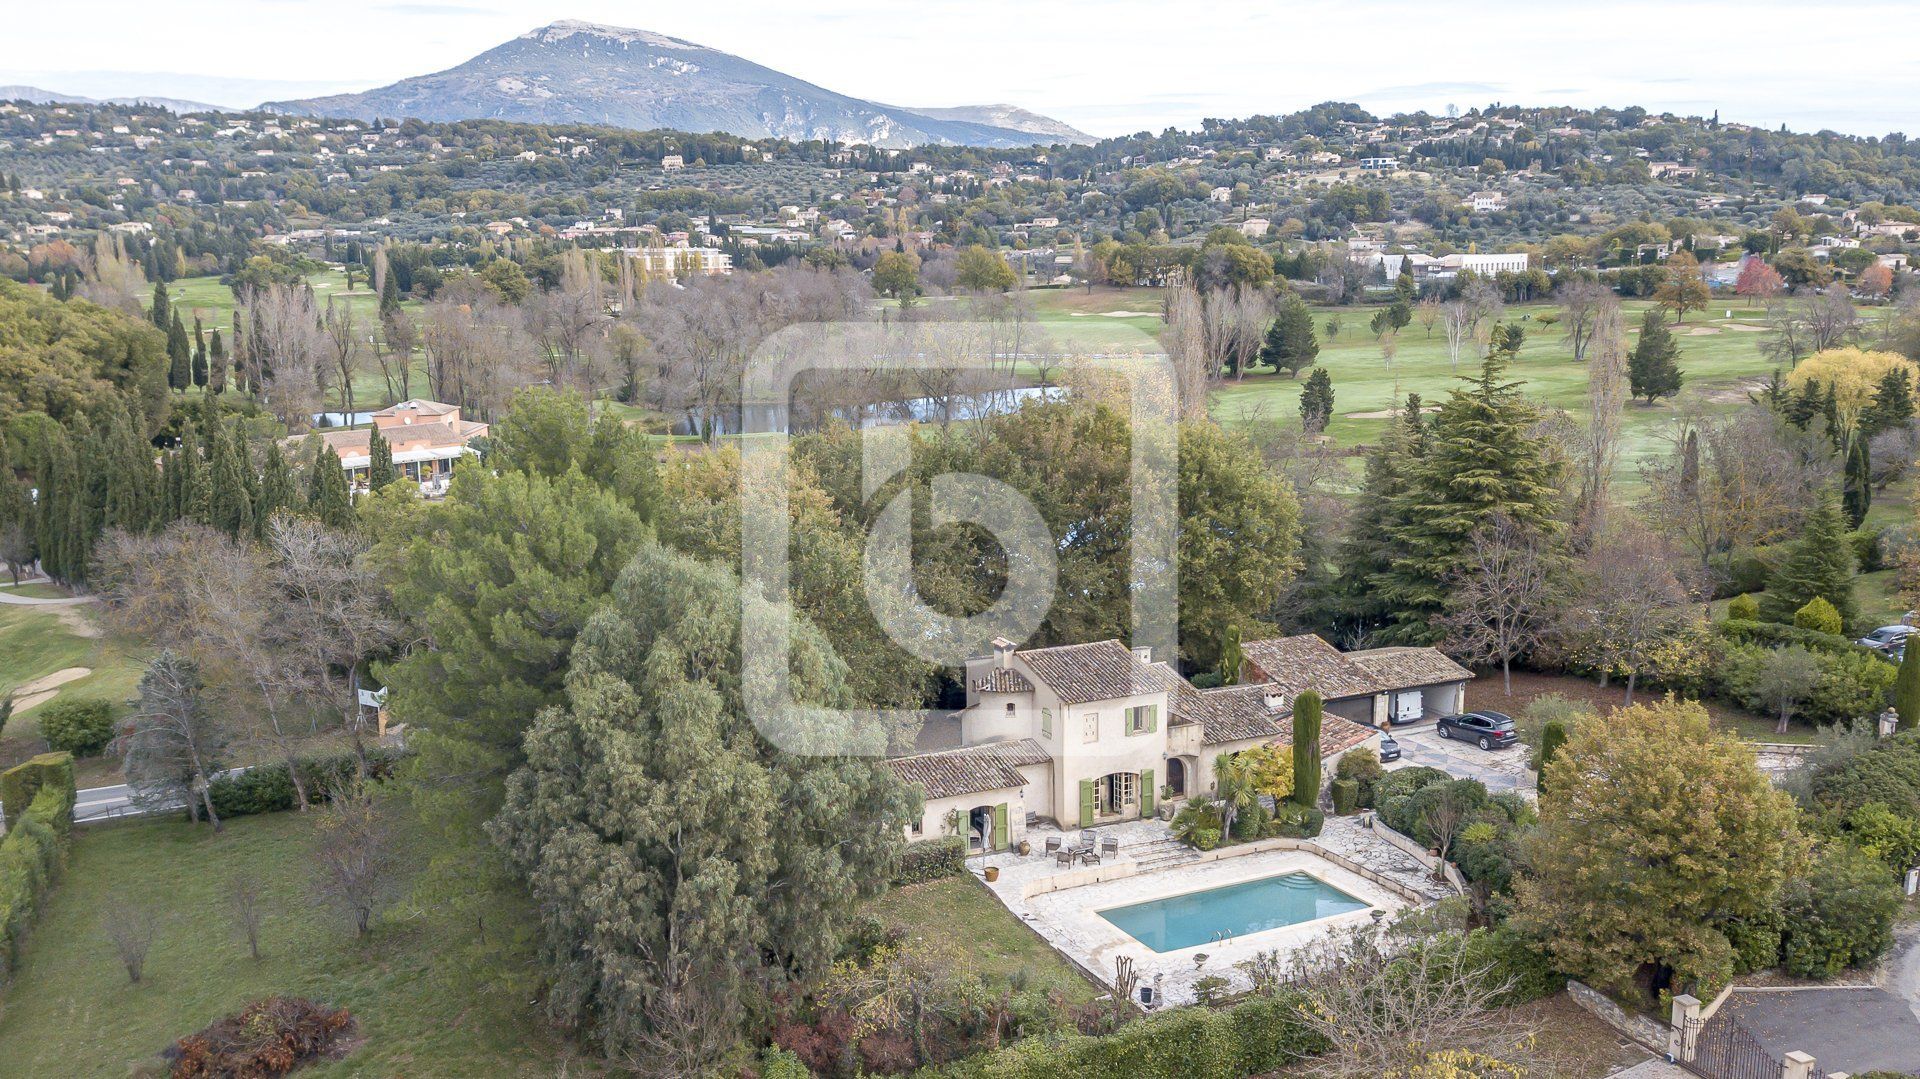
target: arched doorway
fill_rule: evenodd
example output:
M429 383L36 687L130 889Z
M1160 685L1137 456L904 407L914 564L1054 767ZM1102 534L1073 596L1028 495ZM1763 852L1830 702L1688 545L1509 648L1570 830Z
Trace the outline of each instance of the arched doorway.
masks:
M1166 780L1170 798L1182 798L1187 796L1188 775L1189 769L1186 761L1179 757L1168 757L1166 761Z

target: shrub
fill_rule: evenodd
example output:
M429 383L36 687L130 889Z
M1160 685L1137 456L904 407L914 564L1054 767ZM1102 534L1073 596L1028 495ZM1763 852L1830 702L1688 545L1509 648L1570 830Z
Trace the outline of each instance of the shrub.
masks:
M223 818L288 811L297 807L299 801L285 762L274 762L219 776L209 784L209 794L216 812ZM299 759L296 763L310 803L320 804L330 800L332 794L358 778L358 760L351 752L331 756ZM367 751L367 763L372 779L389 777L402 755L397 751L373 747Z
M1360 787L1354 779L1336 779L1330 786L1331 797L1335 814L1341 816L1347 816L1356 813L1360 807Z
M1535 942L1509 927L1503 926L1492 929L1477 929L1461 936L1438 938L1440 946L1465 947L1473 966L1486 970L1491 978L1509 982L1507 990L1491 1002L1497 1006L1518 1005L1551 996L1565 989L1568 978L1555 970L1551 961Z
M58 699L43 706L39 717L41 733L52 750L68 752L83 758L97 756L104 751L114 736L113 706L108 701L93 699Z
M1726 612L1726 619L1744 621L1757 621L1759 617L1759 608L1758 603L1750 593L1742 592L1731 600Z
M1794 713L1806 722L1818 725L1833 724L1846 725L1855 720L1876 716L1887 703L1898 668L1860 648L1846 644L1845 651L1824 651L1808 648L1820 671ZM1773 716L1775 706L1761 694L1762 676L1776 660L1772 649L1749 644L1729 644L1718 664L1718 694L1757 714Z
M1799 977L1829 978L1842 970L1875 961L1893 947L1892 927L1902 902L1899 887L1883 864L1847 844L1833 844L1825 849L1805 875L1788 882L1781 899L1781 960L1784 970Z
M1286 838L1305 839L1317 837L1323 829L1325 813L1317 807L1308 807L1289 802L1279 806L1271 825L1272 833Z
M1719 593L1720 597L1744 593L1753 593L1763 591L1783 553L1772 547L1756 547L1737 552L1731 559Z
M1882 531L1878 529L1861 528L1847 534L1847 541L1853 552L1859 572L1866 573L1886 568L1885 545Z
M1837 633L1827 633L1779 623L1741 620L1730 618L1715 625L1714 631L1723 639L1749 645L1782 646L1798 644L1815 651L1847 653L1858 653L1862 649L1847 638Z
M1816 632L1839 635L1842 629L1841 617L1837 609L1823 597L1816 596L1794 613L1793 623L1796 627Z
M1356 785L1359 806L1371 808L1374 804L1376 792L1379 782L1386 774L1376 751L1369 749L1358 749L1342 754L1336 765L1336 775L1338 779L1351 781Z
M898 857L891 879L895 886L911 885L958 875L965 871L966 841L960 836L948 836L908 844Z
M1734 950L1734 973L1745 974L1770 968L1778 963L1781 943L1781 925L1778 910L1767 912L1763 917L1736 919L1723 924L1720 928Z
M1883 803L1871 802L1856 808L1845 818L1844 825L1847 834L1862 851L1882 862L1895 873L1903 873L1920 862L1920 818L1902 816Z
M1908 818L1920 818L1920 731L1906 731L1876 743L1865 750L1818 770L1809 782L1810 796L1817 806L1839 816L1845 816L1870 803L1883 803L1895 813Z
M1219 845L1223 830L1223 818L1217 806L1202 799L1189 799L1175 815L1170 823L1170 828L1178 838L1202 850L1210 850ZM1202 835L1210 836L1210 844L1202 846Z
M1460 808L1462 825L1479 809L1488 804L1488 793L1484 785L1476 780L1455 780L1449 777L1446 781L1429 783L1406 798L1393 800L1391 817L1384 808L1381 815L1390 827L1428 846L1438 846L1443 839L1452 840L1452 836L1443 837L1434 835L1427 821L1430 809L1445 800L1450 800Z
M762 1054L758 1063L758 1079L813 1079L813 1072L804 1064L799 1056L788 1050L772 1047L768 1047Z
M182 1038L162 1053L177 1079L198 1076L281 1076L307 1063L322 1059L355 1033L356 1023L347 1010L329 1008L301 998L274 997L250 1004L234 1015L217 1020L197 1033Z
M1380 820L1392 829L1405 832L1401 825L1407 823L1407 803L1412 796L1425 787L1453 780L1449 774L1436 768L1418 766L1389 772L1377 785L1375 804Z

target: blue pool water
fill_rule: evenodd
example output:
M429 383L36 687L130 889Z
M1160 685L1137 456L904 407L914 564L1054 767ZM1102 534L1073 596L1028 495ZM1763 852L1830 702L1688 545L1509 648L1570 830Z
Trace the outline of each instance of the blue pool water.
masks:
M1364 909L1370 906L1302 871L1100 911L1101 917L1157 952L1167 952Z

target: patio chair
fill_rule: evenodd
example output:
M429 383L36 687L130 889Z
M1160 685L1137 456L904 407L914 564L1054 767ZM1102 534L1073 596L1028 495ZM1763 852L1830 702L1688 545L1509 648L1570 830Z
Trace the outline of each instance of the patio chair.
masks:
M1100 854L1105 855L1109 854L1117 855L1120 848L1120 844L1117 837L1106 837L1101 839L1100 844Z
M1045 841L1045 849L1047 853L1052 854L1061 849L1063 836L1057 835L1049 835Z
M1054 852L1054 857L1058 866L1070 868L1073 864L1076 855L1071 851L1062 849Z

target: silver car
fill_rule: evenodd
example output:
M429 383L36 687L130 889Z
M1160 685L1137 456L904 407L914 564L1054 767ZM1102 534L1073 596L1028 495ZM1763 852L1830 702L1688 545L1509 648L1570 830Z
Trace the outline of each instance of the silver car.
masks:
M1907 637L1916 632L1917 627L1901 624L1880 627L1863 637L1856 640L1855 644L1885 652L1903 645Z

